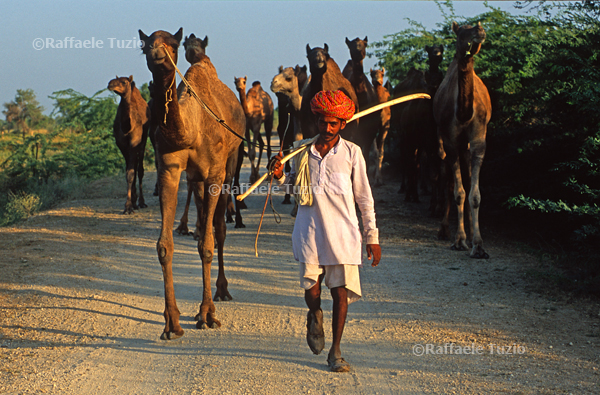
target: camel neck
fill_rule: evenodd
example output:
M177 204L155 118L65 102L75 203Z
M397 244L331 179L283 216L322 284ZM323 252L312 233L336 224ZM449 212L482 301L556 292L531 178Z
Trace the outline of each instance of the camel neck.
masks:
M458 98L457 117L460 122L467 122L472 118L473 114L474 86L474 60L472 56L460 58L458 60Z
M239 96L241 105L246 116L246 117L250 116L250 112L248 106L247 97L245 92L245 88L243 89L237 89L238 91Z
M152 117L155 124L159 125L160 134L170 145L179 149L191 146L196 137L194 133L187 133L180 112L180 108L177 95L177 87L175 79L175 70L164 74L153 73L153 79L155 83L155 91L153 97Z

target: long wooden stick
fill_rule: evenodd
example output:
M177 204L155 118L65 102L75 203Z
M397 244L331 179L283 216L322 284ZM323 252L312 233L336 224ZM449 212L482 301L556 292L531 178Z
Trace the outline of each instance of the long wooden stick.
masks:
M430 94L420 93L405 96L379 104L370 108L355 114L348 122L351 122L361 117L368 115L381 109L415 99L431 99ZM236 197L237 200L242 200L252 193L268 176L271 173L266 173L253 184L249 188L245 193ZM299 147L281 159L279 163L284 164L296 155L301 152L304 147L313 141Z

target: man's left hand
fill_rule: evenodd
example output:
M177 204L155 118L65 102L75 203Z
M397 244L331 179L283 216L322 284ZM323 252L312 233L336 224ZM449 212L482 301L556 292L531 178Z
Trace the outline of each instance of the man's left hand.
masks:
M366 248L367 254L368 259L371 260L371 257L373 257L373 261L371 264L372 267L376 267L379 263L381 258L381 248L379 244L368 244Z

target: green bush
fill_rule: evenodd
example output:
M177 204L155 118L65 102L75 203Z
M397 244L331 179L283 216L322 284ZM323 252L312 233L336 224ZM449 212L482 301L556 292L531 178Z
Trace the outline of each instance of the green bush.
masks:
M34 194L31 194L21 191L16 193L10 192L8 194L8 201L4 209L4 213L0 218L0 225L5 226L28 218L38 212L42 205L40 197Z

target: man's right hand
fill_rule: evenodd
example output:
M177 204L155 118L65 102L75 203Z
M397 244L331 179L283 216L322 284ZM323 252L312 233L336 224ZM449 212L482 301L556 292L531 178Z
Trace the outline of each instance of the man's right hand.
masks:
M276 179L280 179L283 175L283 164L279 161L283 158L280 152L276 156L272 157L270 161L269 166L273 171L273 175Z

